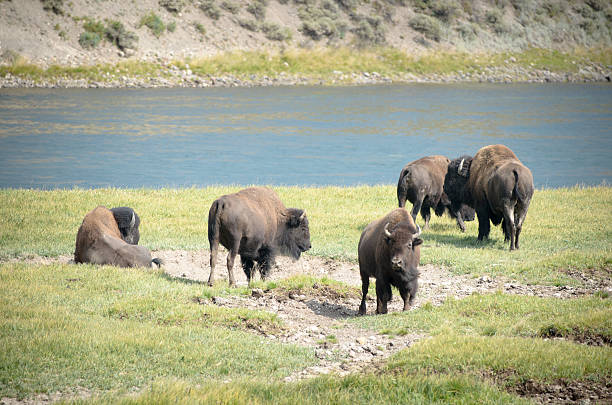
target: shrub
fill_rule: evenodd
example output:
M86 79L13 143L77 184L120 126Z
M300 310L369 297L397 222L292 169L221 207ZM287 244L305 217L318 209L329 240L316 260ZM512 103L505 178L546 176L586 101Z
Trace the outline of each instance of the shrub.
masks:
M87 32L93 33L97 33L101 39L102 38L103 38L105 34L105 28L103 23L102 22L86 18L86 19L83 25L83 29Z
M43 9L46 11L50 11L58 15L64 15L63 4L63 0L41 0L41 1L43 5Z
M174 13L178 13L184 8L185 4L184 0L159 0L159 5L164 8L170 12Z
M259 24L257 21L250 19L238 19L238 24L242 27L250 31L255 32L259 31Z
M138 39L137 35L133 32L127 31L121 22L113 20L108 20L105 32L106 38L112 43L116 45L120 50L124 51L127 49L135 49Z
M422 14L416 14L409 22L409 26L416 31L421 33L427 38L437 41L439 41L441 38L442 29L439 21L433 17Z
M446 22L451 22L458 16L461 6L456 0L434 0L430 5L431 10L436 17Z
M266 8L267 3L263 0L255 0L247 6L246 10L258 19L262 20L265 18Z
M195 22L194 25L195 29L201 34L204 35L206 34L206 30L204 26L200 23L199 22Z
M176 23L174 20L166 25L166 28L168 32L175 32L176 28Z
M279 25L272 23L263 23L261 26L261 31L263 32L267 39L272 40L279 41L283 41L287 40L291 38L291 31L287 28L280 27Z
M477 38L477 27L470 23L460 24L456 29L456 30L464 40L471 41Z
M200 2L199 7L208 17L212 19L217 20L220 18L221 14L221 9L215 4L214 0L204 0Z
M150 13L142 17L138 27L147 26L158 39L165 30L165 26L162 20L154 12L150 12Z
M342 37L346 30L346 26L340 23L336 23L339 13L339 11L335 4L330 1L323 1L320 7L314 6L303 6L299 8L298 15L302 21L302 25L300 29L304 34L315 40L319 40L324 37L330 38Z
M608 3L606 0L585 0L586 4L590 6L593 10L597 11L601 11L605 8Z
M222 8L226 10L233 14L237 14L240 10L240 4L228 0L221 2L221 8Z
M102 39L98 33L85 31L86 32L81 33L78 41L82 48L87 49L92 49L96 47Z
M394 23L393 19L395 12L395 8L390 6L390 5L378 2L374 2L372 5L373 8L377 13L379 15L386 20L392 23Z
M357 26L352 30L361 44L368 45L370 44L379 45L386 42L383 25L383 20L379 17L360 17L359 16Z

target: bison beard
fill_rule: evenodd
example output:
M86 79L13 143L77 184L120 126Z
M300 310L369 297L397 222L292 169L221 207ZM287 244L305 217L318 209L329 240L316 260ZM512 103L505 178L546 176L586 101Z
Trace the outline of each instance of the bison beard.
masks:
M236 193L222 196L213 202L209 211L208 232L211 253L210 260L211 269L208 284L214 286L215 270L219 243L228 249L227 264L230 287L236 284L233 272L233 267L236 255L240 253L242 266L249 284L253 275L253 270L256 262L263 280L267 277L277 254L287 255L297 260L303 252L311 248L308 220L304 211L300 209L286 208L273 190L263 187L251 187Z
M418 268L420 257L420 246L423 241L419 237L421 231L404 208L397 208L386 216L370 223L364 230L359 241L358 250L359 265L362 282L362 299L359 309L361 315L366 314L366 299L369 287L369 278L373 276L376 280L377 307L376 314L382 314L387 313L387 304L392 298L391 285L397 287L404 302L404 310L408 309L412 304L418 288Z

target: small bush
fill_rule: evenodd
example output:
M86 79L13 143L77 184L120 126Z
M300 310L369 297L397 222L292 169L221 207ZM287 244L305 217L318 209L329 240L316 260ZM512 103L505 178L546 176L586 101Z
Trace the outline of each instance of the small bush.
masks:
M93 33L97 33L100 37L101 38L103 38L105 34L105 28L103 23L102 22L86 18L86 19L83 25L83 29L87 32Z
M430 4L430 8L434 15L441 20L446 22L450 22L454 20L459 14L461 6L456 0L435 0Z
M255 32L259 31L259 24L257 21L250 19L240 19L239 18L238 23L241 27L253 32Z
M409 21L409 26L416 31L421 33L427 38L431 39L435 41L440 41L441 37L442 30L440 22L436 19L432 17L422 14L418 14Z
M43 9L46 11L50 11L58 15L64 15L63 4L64 0L41 0L41 1L43 5Z
M315 40L319 40L325 37L330 38L342 37L347 29L345 25L336 22L339 15L339 11L335 4L330 1L323 1L320 7L312 6L302 6L298 11L298 15L302 21L302 25L300 29L304 34Z
M221 2L221 8L226 9L224 10L228 11L233 14L237 14L240 10L240 4L228 0Z
M170 12L174 13L178 13L184 8L185 4L184 0L159 0L159 5L164 8Z
M216 4L213 0L204 0L200 2L199 7L208 17L212 19L217 20L220 18L221 14L221 10Z
M138 27L147 26L158 39L166 28L162 20L154 12L150 12L150 13L142 17Z
M477 38L477 27L474 25L470 23L460 24L456 29L456 30L464 40L471 41Z
M377 45L384 44L386 40L384 31L382 18L378 17L360 17L356 27L353 30L353 32L361 44L366 45Z
M598 11L602 11L606 6L609 2L605 0L585 0L586 4L590 6L593 10Z
M121 22L113 20L108 20L105 32L106 38L112 43L116 45L120 50L124 51L128 49L135 49L138 39L137 35L133 32L127 31Z
M200 34L204 35L206 34L206 30L204 26L201 23L197 22L193 24L195 28Z
M262 20L265 18L266 10L266 2L262 0L256 0L249 4L246 9L250 13L256 18Z
M291 31L287 28L280 27L279 25L272 23L263 23L261 26L261 31L263 32L267 39L277 41L283 41L287 40L291 38Z
M92 49L96 47L102 39L98 33L85 31L86 32L81 33L78 41L82 48L87 49Z
M169 32L175 32L176 28L176 23L174 20L166 25L166 30Z

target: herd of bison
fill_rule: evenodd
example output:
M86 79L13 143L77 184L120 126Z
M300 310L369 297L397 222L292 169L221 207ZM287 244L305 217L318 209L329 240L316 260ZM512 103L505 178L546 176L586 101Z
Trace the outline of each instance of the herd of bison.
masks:
M401 171L397 188L398 208L368 224L361 234L358 246L358 257L362 286L362 298L359 313L366 314L366 298L371 276L376 279L377 314L387 313L387 304L391 298L391 285L397 288L404 302L404 311L410 307L417 291L418 267L420 259L421 228L414 222L419 211L425 222L424 229L428 227L432 208L439 217L446 211L455 219L461 230L465 231L464 221L478 217L478 240L488 237L491 221L495 226L501 223L506 241L510 240L510 250L518 249L521 230L534 190L532 172L521 163L514 153L504 145L490 145L480 149L474 156L463 156L451 161L443 156L428 156L409 163ZM239 254L243 269L249 282L257 268L263 280L267 277L277 254L290 256L297 260L301 254L311 248L308 218L304 209L286 208L273 190L263 187L251 187L232 194L221 196L211 204L208 220L208 237L210 245L210 273L208 284L213 286L219 243L228 250L227 263L229 285L236 286L233 270L235 258ZM138 245L140 219L133 209L126 207L109 209L99 206L86 215L77 233L75 253L75 263L109 264L124 267L162 265L161 260L152 257L148 249ZM410 213L404 208L407 199L413 206Z

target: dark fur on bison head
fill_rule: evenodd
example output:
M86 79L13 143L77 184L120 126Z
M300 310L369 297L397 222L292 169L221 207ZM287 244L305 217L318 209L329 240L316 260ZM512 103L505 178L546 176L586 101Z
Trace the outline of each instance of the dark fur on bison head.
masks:
M466 187L469 176L469 170L472 160L472 156L465 155L451 161L450 160L444 182L444 191L451 203L452 209L453 211L457 212L461 209L463 204L470 205L470 197Z
M281 253L292 257L296 260L300 258L302 252L308 251L311 247L308 219L304 210L293 208L287 209L289 217L286 223L286 229L279 231L279 239L277 242Z
M121 234L122 239L126 242L133 245L137 245L139 241L139 227L140 221L139 217L131 207L118 207L110 209L116 221Z

